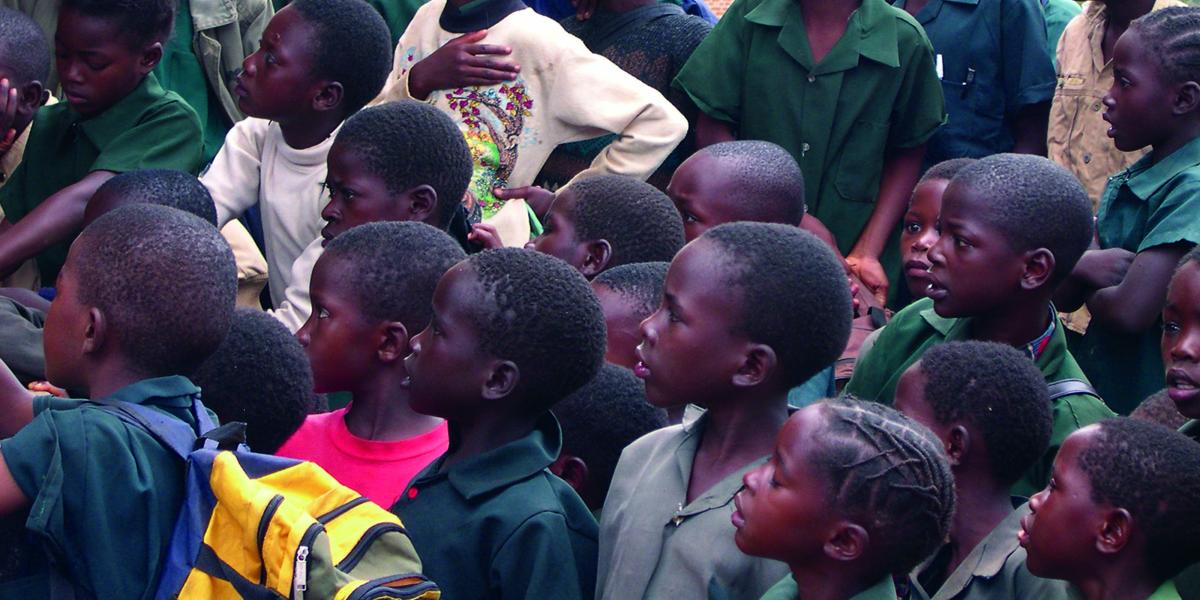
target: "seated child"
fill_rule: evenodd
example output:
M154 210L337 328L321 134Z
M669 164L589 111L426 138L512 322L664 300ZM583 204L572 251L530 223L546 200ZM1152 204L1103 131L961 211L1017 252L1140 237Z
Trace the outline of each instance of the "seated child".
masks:
M235 124L226 137L225 143L201 179L213 195L221 227L257 204L261 212L272 308L280 308L292 279L293 264L309 244L318 238L322 223L320 215L327 198L325 186L327 154L339 125L379 92L386 78L390 39L383 18L362 0L295 0L272 17L262 36L262 46L245 60L235 86L239 107L249 117ZM303 318L288 323L298 328Z
M897 306L902 307L925 297L929 281L928 273L931 266L927 254L938 238L938 218L941 210L943 194L950 181L959 171L973 163L976 159L958 158L941 162L929 168L918 182L912 193L907 209L901 221L900 252L906 285L899 290Z
M615 175L594 175L581 180L558 192L544 221L545 230L525 247L565 260L589 279L609 268L633 263L670 261L684 244L683 222L666 195L647 183L630 177Z
M1178 429L1193 439L1200 441L1200 249L1193 249L1182 259L1170 283L1162 316L1163 328L1160 344L1165 373L1166 392L1176 408L1188 421Z
M1060 582L1032 577L1025 567L1025 552L1017 544L1020 519L1029 512L1024 499L1010 496L1011 486L1043 456L1050 440L1052 424L1049 393L1042 374L1029 358L1013 347L991 342L965 341L934 345L902 375L896 390L895 407L930 430L938 437L950 462L957 503L948 539L935 554L911 571L912 599L946 599L1035 598L1048 600L1067 597L1066 587Z
M405 360L410 405L415 412L447 419L451 430L449 450L418 475L392 509L403 521L422 561L424 573L439 585L446 598L591 598L595 589L597 522L572 488L547 469L559 457L562 432L549 411L553 405L590 381L603 363L604 329L602 312L585 279L563 261L529 250L506 248L478 253L448 270L433 293L433 315L428 327L410 341L411 353Z
M1158 424L1169 428L1178 430L1188 423L1190 419L1181 413L1170 396L1168 389L1163 389L1145 399L1130 413L1129 417Z
M1107 419L1074 432L1066 439L1056 460L1051 484L1029 500L1030 513L1021 520L1020 544L1026 549L1028 570L1036 576L1067 580L1085 600L1099 600L1104 598L1169 600L1181 598L1172 579L1185 567L1200 560L1200 444L1162 426L1127 418Z
M548 468L575 490L594 515L599 516L617 463L624 448L642 436L667 425L666 413L646 402L644 384L627 369L607 362L590 382L557 404L552 411L558 420L563 432L563 447L558 459Z
M561 143L591 139L606 132L618 135L573 182L598 173L625 175L644 180L653 173L687 134L688 122L661 94L589 49L555 23L514 0L432 0L419 9L395 49L392 72L378 102L406 98L428 101L455 119L472 147L474 170L468 203L472 223L486 220L494 225L504 246L523 246L531 237L530 215L522 198L524 186L530 186L551 152ZM512 193L496 192L511 187Z
M146 168L171 168L193 173L200 167L202 143L199 121L194 111L176 93L163 91L152 71L160 60L175 17L173 3L159 0L63 0L59 14L55 43L56 61L66 102L41 108L35 115L22 162L0 192L5 221L0 223L0 277L7 276L28 259L36 257L42 284L51 285L64 262L70 244L81 228L83 210L98 187L117 173Z
M35 114L51 97L47 87L47 80L51 71L51 53L47 39L35 21L24 13L8 8L0 8L0 106L4 107L0 121L0 188L5 184L21 161Z
M606 270L592 279L591 286L599 301L604 314L606 327L606 361L632 370L638 361L635 349L641 341L641 323L655 311L662 302L663 287L669 262L647 262L623 265Z
M78 397L130 402L152 407L195 426L192 411L201 391L182 374L192 373L220 344L232 322L236 291L236 272L231 252L215 228L196 217L166 206L124 206L96 220L75 240L58 280L58 295L47 317L45 351L49 380ZM184 493L184 463L147 431L85 401L30 396L4 368L0 371L0 487L0 517L33 506L25 528L41 541L36 550L61 568L79 598L146 598L153 590ZM43 585L49 588L49 574L42 573ZM161 285L169 278L179 285Z
M1092 317L1085 336L1071 347L1096 390L1120 413L1127 414L1138 400L1160 389L1162 368L1158 345L1160 335L1159 320L1171 274L1182 256L1200 240L1200 58L1200 35L1200 7L1173 7L1151 12L1132 22L1113 48L1113 67L1118 79L1104 100L1108 133L1119 150L1128 151L1151 147L1150 153L1109 179L1101 200L1096 226L1100 249L1084 255L1068 281L1064 310L1085 304ZM1161 100L1158 104L1148 103L1148 97Z
M204 405L215 413L221 423L242 422L247 423L247 444L253 452L274 454L317 407L309 361L299 343L279 322L261 311L242 307L236 310L230 331L216 351L192 374L191 379L201 388Z
M1053 457L1062 441L1073 430L1113 414L1084 384L1087 380L1068 351L1064 332L1050 299L1057 284L1063 280L1090 243L1093 228L1090 204L1080 184L1067 171L1043 158L1027 155L1001 154L978 160L956 174L944 192L940 218L940 237L927 254L931 265L926 297L895 314L870 351L860 357L845 392L859 398L891 404L898 379L931 346L944 341L977 340L1005 343L1027 352L1050 384L1067 381L1065 393L1052 399L1054 423L1049 450L1012 489L1016 495L1029 495L1047 482Z
M390 222L361 225L333 238L314 268L312 278L313 313L295 336L308 354L316 393L351 392L354 401L348 406L331 412L311 416L279 450L278 455L313 461L344 484L382 506L391 507L416 474L445 452L449 441L444 420L414 412L410 404L404 360L410 350L410 338L430 323L433 292L444 272L466 256L459 245L438 229L420 223Z
M739 222L717 226L686 246L670 264L660 308L644 322L635 373L646 381L647 401L660 408L692 402L707 409L697 420L655 431L626 447L616 469L604 508L601 530L597 598L704 598L711 585L725 589L731 598L757 598L788 572L785 563L742 555L733 545L732 500L746 472L765 461L774 444L769 432L777 432L788 418L787 390L829 365L844 347L850 330L851 300L844 270L832 251L816 238L790 225Z
M875 403L830 399L804 408L789 418L777 437L771 459L744 475L744 489L735 496L733 519L737 547L748 554L784 561L791 572L761 597L765 600L790 600L817 597L859 600L890 600L897 597L892 575L906 572L931 554L945 538L956 507L951 469L937 439L926 428L892 409Z
M314 266L326 245L339 234L361 224L380 221L419 221L454 233L465 246L466 226L461 201L471 177L471 157L467 143L452 120L434 107L414 101L400 101L363 109L346 120L328 150L327 169L324 185L329 199L319 215L326 223L319 236L310 242L291 267L291 278L282 303L272 314L295 333L311 314L310 282Z

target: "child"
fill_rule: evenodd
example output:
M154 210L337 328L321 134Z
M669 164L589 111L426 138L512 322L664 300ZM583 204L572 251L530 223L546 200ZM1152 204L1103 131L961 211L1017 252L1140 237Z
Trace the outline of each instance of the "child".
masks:
M1090 205L1081 186L1069 173L1045 159L1028 155L1002 154L984 158L962 169L945 189L940 215L940 238L927 254L931 264L927 296L896 314L868 353L860 357L845 392L863 399L891 404L897 380L930 346L944 341L975 340L1007 343L1030 355L1049 384L1074 380L1053 403L1054 424L1050 447L1043 459L1012 490L1019 495L1030 494L1047 481L1053 456L1064 438L1075 429L1113 414L1086 386L1086 379L1067 349L1065 336L1050 299L1056 285L1063 280L1090 243L1092 233Z
M599 173L621 174L644 180L658 168L687 133L687 121L662 95L586 47L557 24L514 0L432 0L419 10L396 47L392 73L379 101L409 98L428 101L455 118L472 148L474 171L468 204L472 222L484 220L494 225L504 246L523 246L530 238L530 217L525 202L517 197L530 185L552 151L561 143L585 140L606 132L618 135L574 181ZM512 193L495 191L513 187Z
M1065 309L1074 309L1084 300L1092 319L1084 336L1072 350L1099 393L1120 413L1127 414L1138 401L1162 386L1158 322L1173 269L1188 249L1200 242L1200 114L1200 35L1200 7L1178 7L1154 11L1134 21L1116 44L1113 56L1116 81L1105 99L1105 120L1110 123L1109 135L1119 149L1127 151L1150 147L1150 153L1108 181L1096 223L1100 249L1083 256L1062 293Z
M8 7L0 10L0 106L5 117L0 118L0 187L7 183L22 158L35 112L51 98L46 85L50 72L51 54L47 40L32 18Z
M1010 346L991 342L963 341L934 345L900 377L895 399L895 407L936 434L950 461L957 503L947 542L911 573L914 599L1064 598L1068 596L1062 583L1033 577L1025 567L1025 553L1017 544L1020 519L1029 512L1023 499L1010 496L1011 486L1043 456L1051 438L1052 421L1049 393L1042 374L1029 358Z
M634 348L641 342L640 324L655 311L662 301L663 287L669 262L648 262L623 265L609 269L598 275L591 282L591 286L599 301L604 314L606 327L606 361L632 370L638 361Z
M544 221L546 229L526 247L560 258L580 271L586 278L591 279L606 269L632 263L670 261L684 244L684 230L681 218L666 195L647 183L630 177L615 175L595 175L581 180L558 192Z
M599 516L617 463L624 448L642 436L667 425L666 413L646 402L644 384L625 368L609 363L604 365L591 381L556 405L553 411L563 431L563 447L558 459L548 468L575 490L594 515Z
M45 351L49 380L81 397L130 402L154 407L195 427L193 416L200 390L182 375L193 372L218 346L231 326L236 292L236 272L231 252L215 228L196 217L168 207L141 205L122 207L94 221L74 242L58 281L58 295L47 317ZM0 516L31 507L27 531L38 538L47 563L58 564L77 597L143 598L152 593L184 493L184 463L147 431L83 401L32 397L2 368L0 446ZM161 285L169 277L180 285ZM50 597L47 591L30 597Z
M1189 420L1179 430L1200 442L1200 391L1200 250L1194 248L1181 261L1170 283L1162 316L1163 330L1160 342L1161 356L1165 370L1166 394L1170 397L1179 413Z
M548 409L592 379L603 362L604 329L602 312L584 277L556 258L528 250L507 248L479 253L453 267L442 277L433 296L433 316L428 327L411 340L411 355L405 359L411 407L416 412L447 419L451 430L450 449L416 477L392 509L404 521L428 577L438 583L447 598L536 597L571 600L591 597L595 587L597 524L585 505L568 485L547 470L560 454L560 428Z
M882 0L736 0L710 35L700 45L674 81L702 110L695 129L698 147L735 139L758 139L779 143L798 161L805 176L807 204L812 214L828 227L855 275L878 297L883 298L900 270L893 237L909 195L919 176L926 143L945 120L942 85L937 76L932 49L921 27L910 15Z
M402 361L410 351L410 338L429 324L433 291L444 272L466 256L459 245L439 230L423 224L389 222L360 225L334 238L314 267L312 278L313 313L296 335L310 359L316 393L351 392L354 401L346 408L308 417L298 431L279 450L278 455L314 461L340 481L380 505L390 508L418 472L447 450L448 438L444 420L413 412L405 382L409 376Z
M386 77L390 38L381 16L362 0L295 0L273 17L262 35L262 46L245 60L235 86L239 107L250 117L233 125L222 148L201 179L213 194L221 227L258 203L261 211L272 308L281 308L288 286L293 284L293 265L304 249L320 235L322 207L325 203L326 158L338 126L379 92ZM299 327L302 317L284 323Z
M327 244L339 234L361 224L380 221L418 221L452 232L465 247L467 226L462 215L461 200L471 177L471 156L466 141L452 120L434 107L413 101L401 101L364 109L346 120L329 149L324 187L328 192L328 202L319 214L326 224L292 265L290 283L284 294L285 300L272 314L295 333L312 313L309 290L313 267Z
M913 190L907 210L901 220L900 251L906 286L901 291L897 305L902 307L925 297L929 281L928 273L931 266L927 254L938 238L938 218L942 204L942 197L950 181L959 171L976 161L970 158L957 158L936 164L926 171Z
M1200 558L1200 473L1200 444L1159 425L1125 418L1105 420L1070 434L1056 460L1051 484L1032 498L1029 505L1031 513L1021 520L1020 544L1028 551L1027 566L1035 576L1067 580L1087 600L1114 598L1133 600L1177 600L1181 597L1171 578Z
M778 435L771 459L744 475L745 487L735 496L733 518L737 547L748 554L785 561L791 573L761 597L765 600L789 600L818 597L858 600L891 600L897 597L892 574L904 573L932 553L945 538L956 506L951 470L936 438L925 428L892 409L878 404L831 399L807 407L790 417Z
M767 458L773 444L768 432L777 432L788 418L787 391L831 363L844 348L850 329L851 301L844 271L834 254L816 238L789 225L738 222L715 227L684 248L670 264L661 307L644 322L635 373L646 381L647 401L660 408L692 402L708 410L695 421L653 432L628 446L617 466L603 513L597 598L700 598L714 585L727 590L731 598L757 598L788 572L782 562L745 557L733 545L731 517L733 495L740 489L742 476Z
M21 164L0 191L0 202L7 224L0 224L0 276L6 276L27 260L36 256L42 284L54 282L71 242L80 229L84 208L98 187L117 173L144 168L170 168L194 173L200 166L202 143L197 115L178 95L163 90L152 71L162 57L162 47L171 30L174 17L173 3L163 0L64 0L59 15L55 42L57 67L66 102L41 108L34 120Z
M229 332L220 346L190 377L202 389L205 406L214 412L221 422L243 422L247 424L247 444L251 450L261 453L275 453L304 422L307 415L316 411L317 401L313 393L313 376L303 349L290 332L277 321L261 311L240 307L236 312Z

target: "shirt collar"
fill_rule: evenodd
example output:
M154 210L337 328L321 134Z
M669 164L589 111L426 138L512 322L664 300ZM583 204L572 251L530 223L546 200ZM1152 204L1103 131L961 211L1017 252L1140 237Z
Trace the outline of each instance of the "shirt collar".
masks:
M446 474L451 486L468 500L528 478L546 469L559 455L562 443L560 426L553 415L548 412L537 420L533 431L519 439L471 458L450 468ZM446 456L442 456L434 466L433 473L437 471ZM454 427L451 423L451 447L454 448Z
M1164 582L1147 600L1179 600L1181 597L1178 591L1175 581L1172 579Z
M885 577L869 588L853 596L848 600L894 600L897 596L895 586L890 575ZM797 598L799 594L798 585L790 573L781 583L780 587L772 588L770 598Z
M153 73L149 73L131 92L112 106L100 113L90 117L83 117L72 108L68 110L84 134L99 148L104 148L107 143L127 131L139 115L151 104L166 94Z
M1124 179L1124 183L1136 197L1144 201L1182 171L1200 165L1200 138L1196 138L1155 164L1151 164L1151 153L1144 156L1116 177Z
M193 23L194 30L198 32L231 24L237 21L236 3L225 0L189 0L188 7Z
M201 389L184 376L166 376L142 380L123 387L110 394L107 399L137 404L148 404L160 406L179 407L191 407L193 397L201 393Z
M970 318L951 318L943 317L937 314L930 300L930 306L919 313L928 324L942 335L945 341L953 341L968 338ZM1052 304L1049 309L1051 316L1049 326L1042 334L1022 347L1035 363L1041 358L1044 352L1055 340L1055 335L1058 330L1059 319Z
M1012 512L993 529L968 555L960 566L945 581L937 591L938 596L955 597L962 593L971 583L974 578L990 579L1000 574L1009 557L1020 547L1016 536L1020 529L1020 519L1030 512L1027 502ZM933 562L933 556L918 568L917 572L921 572Z
M757 24L784 28L779 37L779 44L797 61L817 74L822 74L848 70L857 65L859 55L893 68L899 67L899 54L897 46L896 9L883 0L863 0L862 4L853 14L842 37L829 52L819 65L814 65L807 36L798 4L791 0L765 0L746 15L746 20Z

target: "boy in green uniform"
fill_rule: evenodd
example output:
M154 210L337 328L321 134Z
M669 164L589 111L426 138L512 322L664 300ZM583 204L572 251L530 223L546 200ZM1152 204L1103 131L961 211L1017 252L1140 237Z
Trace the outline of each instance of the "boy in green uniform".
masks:
M442 277L433 296L433 317L428 327L410 341L411 354L405 359L411 408L416 412L445 418L450 424L450 449L417 476L391 509L403 520L422 560L425 574L440 586L446 598L552 598L570 600L592 597L595 582L597 525L586 505L569 486L546 469L557 459L561 446L561 429L548 409L591 379L602 365L605 345L604 322L600 307L584 278L562 260L529 250L506 248L479 253L454 266Z
M891 403L899 376L931 346L940 342L972 339L1005 343L1027 351L1049 383L1075 379L1075 391L1053 399L1054 427L1048 452L1014 487L1014 494L1028 495L1045 484L1056 449L1071 431L1114 414L1095 396L1087 393L1086 379L1067 349L1065 335L1050 300L1055 286L1064 279L1088 246L1092 235L1090 202L1079 183L1068 172L1045 159L1028 155L1003 154L981 159L958 173L945 190L940 216L941 236L927 254L931 264L927 297L896 314L868 353L860 358L845 391L859 398Z
M840 250L861 280L880 298L886 295L889 280L896 279L899 265L893 235L921 169L925 144L945 119L943 96L930 43L914 18L881 0L737 0L693 54L675 81L701 109L695 131L698 147L735 139L763 139L783 146L795 157L805 175L807 207L833 234Z
M45 343L47 374L53 383L79 396L147 405L194 426L199 389L185 377L219 346L231 323L236 292L236 272L231 251L215 228L194 216L164 206L139 205L120 208L96 220L76 239L58 282L58 296L47 317ZM27 532L39 542L35 549L46 565L55 564L74 587L78 598L150 598L184 492L184 463L149 433L86 401L31 397L4 367L0 374L0 483L0 516L28 508ZM32 584L48 585L46 571L29 575ZM161 285L169 277L187 284L174 286Z
M64 262L71 241L79 231L87 202L100 185L117 173L146 168L168 168L195 173L201 162L201 131L196 113L175 93L164 91L152 71L162 57L164 40L170 35L175 10L171 0L64 0L60 13L55 43L57 66L66 102L41 108L34 120L24 159L0 193L0 204L6 216L0 224L0 276L8 275L25 261L36 256L43 284L53 282Z

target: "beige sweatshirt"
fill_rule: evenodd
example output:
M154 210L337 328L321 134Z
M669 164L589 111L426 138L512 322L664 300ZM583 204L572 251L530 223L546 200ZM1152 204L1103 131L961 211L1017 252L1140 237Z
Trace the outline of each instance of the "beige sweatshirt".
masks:
M521 67L517 80L503 85L434 91L427 100L457 120L471 148L475 167L467 201L471 212L496 226L505 245L521 246L529 239L530 229L525 202L517 200L502 203L493 196L491 189L531 185L549 155L558 144L591 139L611 132L620 135L577 178L603 172L647 179L686 135L688 122L659 92L644 84L603 57L590 52L581 41L563 30L557 23L528 9L513 12L491 28L482 43L508 45L513 51L509 58ZM399 41L388 82L376 102L411 98L408 88L409 68L461 34L444 31L438 22L447 0L432 0L420 8Z

